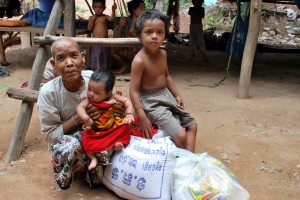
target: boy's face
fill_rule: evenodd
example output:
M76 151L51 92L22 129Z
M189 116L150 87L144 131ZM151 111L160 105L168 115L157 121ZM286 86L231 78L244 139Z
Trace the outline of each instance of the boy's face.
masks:
M112 91L108 92L105 90L105 84L104 82L100 82L90 81L88 85L88 89L87 96L90 102L100 102L105 100L112 95Z
M106 7L105 6L102 2L95 2L93 5L93 9L96 15L102 15Z
M79 52L78 46L77 45L74 41L68 40L62 40L53 44L52 49L53 57L50 61L53 67L58 73L62 78L65 81L75 81L79 79L81 79L81 73L85 60L84 54Z
M142 29L140 39L142 42L145 48L154 50L159 49L165 39L165 25L163 21L159 19L155 19L152 21L153 20L149 20L145 21L145 22Z
M139 17L144 11L145 13L145 5L143 2L141 3L140 4L137 8L133 10L133 15L137 17Z

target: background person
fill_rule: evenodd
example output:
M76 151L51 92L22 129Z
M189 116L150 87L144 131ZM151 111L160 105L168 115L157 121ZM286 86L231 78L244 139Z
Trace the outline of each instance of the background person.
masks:
M203 29L202 20L204 18L205 14L205 9L201 5L205 2L202 0L192 0L192 2L194 6L189 8L188 14L190 15L190 35L189 46L191 50L191 58L189 59L193 60L194 58L198 58L201 60L205 60L207 61L206 51L206 47L205 45Z
M104 11L106 7L105 4L105 0L93 0L92 6L95 13L94 15L89 18L88 23L88 30L92 32L92 36L96 38L108 38L108 23L110 22L114 22L115 18L115 13L116 7L117 9L115 2L112 6L112 12L111 16L110 16L103 14ZM99 68L106 68L110 67L111 63L110 61L111 59L111 47L91 46L90 65L90 69L95 70Z
M114 37L116 38L127 37L136 37L135 29L134 27L137 19L145 10L145 5L143 0L133 0L127 3L128 10L130 14L128 17L122 17L116 27L114 33ZM130 67L131 63L139 48L131 47L115 47L117 48L112 48L112 57L113 59L116 63L116 65L120 65L118 69L115 72L116 75L119 75L127 73L130 71Z

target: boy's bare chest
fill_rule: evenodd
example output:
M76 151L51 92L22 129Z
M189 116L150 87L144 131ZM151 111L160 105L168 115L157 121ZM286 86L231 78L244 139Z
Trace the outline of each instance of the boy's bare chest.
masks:
M98 16L96 20L95 21L96 24L101 24L106 25L107 24L107 20L105 16Z

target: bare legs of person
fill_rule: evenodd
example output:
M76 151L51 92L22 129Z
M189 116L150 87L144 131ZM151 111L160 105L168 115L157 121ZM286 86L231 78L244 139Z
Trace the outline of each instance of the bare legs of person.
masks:
M89 167L88 165L88 169L89 171L95 168L96 168L97 164L98 164L98 160L96 156L94 155L96 154L91 153L87 153L87 155L90 159L91 161Z
M197 132L197 124L193 124L185 128L183 128L175 135L174 140L175 143L177 147L185 149L194 153L195 149L196 136Z
M130 66L129 61L120 55L115 53L116 54L112 54L112 57L115 61L121 65L121 67L117 69L118 70L113 73L116 75L120 75L125 74L129 72L130 72Z
M130 72L130 66L133 59L137 52L137 50L138 49L129 47L130 48L112 48L111 55L113 60L120 64L121 66L115 73L115 75L120 75L125 74Z

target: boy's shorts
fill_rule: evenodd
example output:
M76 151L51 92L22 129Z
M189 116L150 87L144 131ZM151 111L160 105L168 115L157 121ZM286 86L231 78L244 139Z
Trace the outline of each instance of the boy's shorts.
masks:
M196 123L195 119L187 112L179 107L175 99L169 92L167 88L157 91L144 93L140 93L141 103L146 114L151 123L157 125L160 129L164 130L167 134L171 136L175 136L181 129L189 126Z

